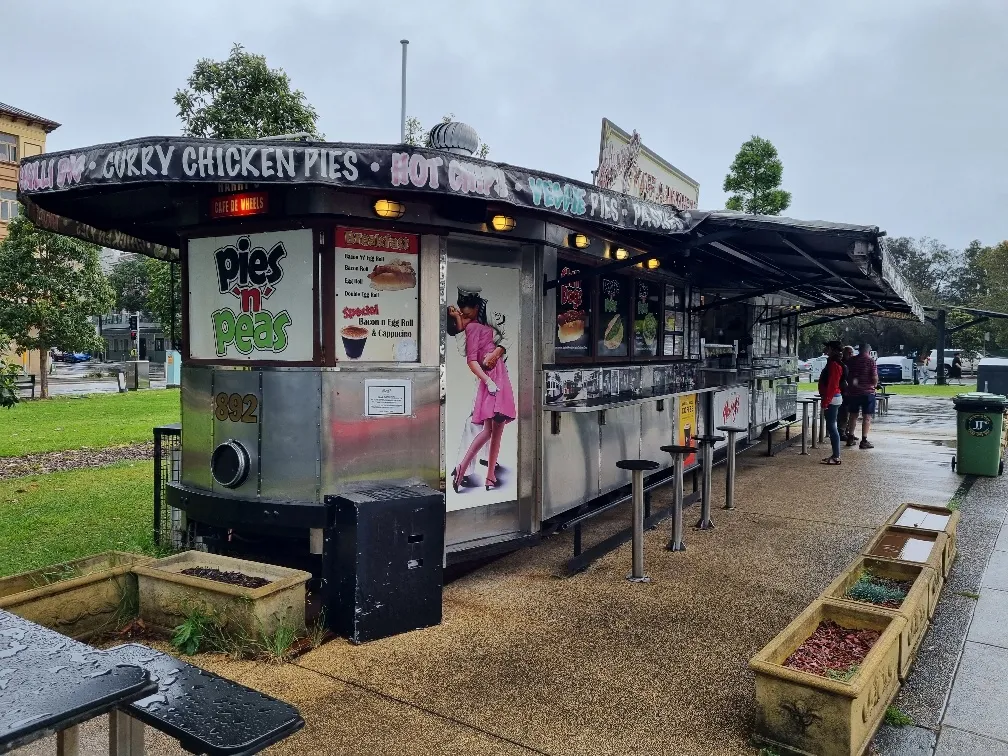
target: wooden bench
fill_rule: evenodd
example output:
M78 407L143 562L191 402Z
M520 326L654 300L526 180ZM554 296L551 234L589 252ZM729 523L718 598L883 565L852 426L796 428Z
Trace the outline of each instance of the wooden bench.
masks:
M110 756L140 756L143 752L143 725L148 725L174 738L188 752L213 756L257 753L300 730L305 724L296 707L139 644L127 644L107 650L108 654L122 664L137 666L147 671L159 687L156 694L121 707L110 719Z

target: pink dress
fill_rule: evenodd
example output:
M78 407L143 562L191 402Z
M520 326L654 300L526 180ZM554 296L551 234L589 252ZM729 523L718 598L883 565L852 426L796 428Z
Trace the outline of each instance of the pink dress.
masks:
M481 424L486 420L496 418L503 419L507 422L516 419L516 409L513 391L505 361L501 357L492 369L485 371L498 388L497 394L490 394L484 382L477 379L478 383L474 404L472 423ZM496 348L494 341L495 332L490 326L472 320L465 328L466 356L468 362L476 361L483 366L485 358Z

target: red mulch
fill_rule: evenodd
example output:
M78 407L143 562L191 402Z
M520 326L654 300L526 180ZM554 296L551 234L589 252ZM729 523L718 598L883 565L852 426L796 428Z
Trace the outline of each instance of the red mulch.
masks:
M819 625L815 632L790 655L783 666L822 676L828 676L829 672L843 673L862 662L880 636L880 632L866 629L856 630L845 628L830 620L824 620Z

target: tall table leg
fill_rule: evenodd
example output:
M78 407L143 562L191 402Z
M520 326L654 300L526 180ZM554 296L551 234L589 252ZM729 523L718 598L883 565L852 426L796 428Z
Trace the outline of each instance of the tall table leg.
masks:
M819 401L813 398L812 421L811 446L812 449L816 449L818 445L819 421Z
M648 578L644 573L644 531L643 527L644 517L644 495L643 488L644 470L632 470L632 477L633 516L632 531L632 571L627 580L634 582L647 582Z
M683 507L684 492L683 487L683 478L684 470L683 455L679 453L673 453L673 502L672 525L672 536L667 546L668 551L685 551L686 547L684 540Z
M735 431L728 431L728 446L726 464L726 499L724 508L730 510L734 508L734 488L736 468L736 464Z
M801 455L808 455L807 447L808 425L808 403L803 401L802 408L802 428L801 451Z

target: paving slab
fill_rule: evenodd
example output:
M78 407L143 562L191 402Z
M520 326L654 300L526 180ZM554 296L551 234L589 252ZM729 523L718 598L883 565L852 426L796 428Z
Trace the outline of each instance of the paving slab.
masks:
M998 551L995 544L995 549L992 553L985 572L982 582L982 587L996 589L1002 591L1008 591L1008 551Z
M980 592L972 622L967 635L967 640L970 641L1008 649L1008 620L1006 620L1006 609L1008 609L1008 592L985 588Z
M1008 741L1008 691L1008 649L985 645L968 641L965 646L942 724L969 732L978 733L1000 740Z
M1008 552L1008 525L1002 527L994 548L997 551Z
M1008 743L950 727L944 727L941 732L935 752L935 756L972 756L982 754L1008 754Z

